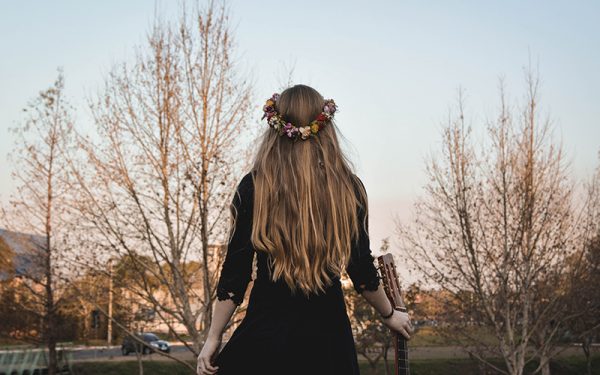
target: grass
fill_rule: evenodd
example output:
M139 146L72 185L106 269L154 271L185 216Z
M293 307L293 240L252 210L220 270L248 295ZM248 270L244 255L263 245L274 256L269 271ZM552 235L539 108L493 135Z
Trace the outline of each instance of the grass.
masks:
M114 361L110 362L83 362L74 364L72 368L73 375L109 375L132 374L138 374L138 365L137 361ZM189 375L194 373L182 364L171 361L151 361L153 362L143 361L144 375Z
M432 359L428 360L415 360L411 361L411 375L429 375L450 374L473 375L478 375L483 373L480 368L478 363L469 359ZM586 364L583 357L574 357L570 358L562 358L559 360L551 362L551 371L552 375L581 375L586 374ZM384 375L385 371L381 363L376 372L373 372L366 362L361 364L361 375ZM595 356L592 361L592 374L596 375L600 375L600 356ZM532 362L527 365L524 374L532 374L538 364ZM504 367L503 362L499 360L491 361L503 369ZM498 374L488 369L484 374L493 375Z
M439 327L425 326L423 327L419 327L411 339L410 344L412 346L419 347L442 346L451 346L464 344L468 344L468 340L456 332L457 329L464 333L468 333L470 336L475 337L482 342L491 345L497 345L497 338L489 330L482 327Z
M410 343L411 346L419 347L430 346L443 346L448 344L448 340L439 334L434 327L420 327L412 337Z
M477 375L481 374L477 363L468 359L437 359L433 360L411 360L411 375L431 375L448 374ZM137 361L124 361L122 362L92 362L78 363L73 366L73 375L99 375L138 374ZM189 375L194 373L181 364L169 361L154 361L152 362L144 362L144 375ZM558 360L551 363L551 371L553 375L576 375L585 374L585 361L583 357L571 357ZM385 372L381 362L376 372L372 372L367 362L360 361L361 375L384 375ZM592 366L593 375L600 375L600 355L593 357ZM526 369L525 374L530 374L535 367L536 363L532 363ZM495 361L498 365L502 365L502 361ZM492 371L487 374L493 375Z

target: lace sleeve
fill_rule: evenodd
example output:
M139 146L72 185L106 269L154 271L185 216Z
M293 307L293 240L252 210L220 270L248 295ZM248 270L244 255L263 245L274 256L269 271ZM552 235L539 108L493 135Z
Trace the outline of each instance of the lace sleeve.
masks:
M370 247L370 242L368 230L368 213L366 207L358 207L359 231L358 241L353 242L350 261L346 270L353 283L354 288L359 294L366 290L373 291L377 290L380 284L380 278L374 264L374 260ZM357 176L356 179L364 190L362 182Z
M230 207L232 217L235 218L235 226L231 228L233 232L228 243L226 256L222 266L219 280L217 286L217 296L218 300L222 300L231 299L237 306L242 303L247 287L251 279L254 250L251 244L250 238L252 226L253 196L253 192L252 175L249 173L242 178L238 185Z

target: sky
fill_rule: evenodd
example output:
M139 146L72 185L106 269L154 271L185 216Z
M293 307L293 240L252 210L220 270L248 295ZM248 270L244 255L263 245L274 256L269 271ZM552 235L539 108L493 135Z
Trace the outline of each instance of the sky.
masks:
M561 140L571 164L574 181L584 181L598 164L600 145L600 7L599 1L381 1L255 1L233 0L228 2L234 31L238 69L253 78L257 112L267 97L278 89L290 68L294 67L293 82L313 85L324 97L334 98L340 110L335 119L347 142L345 148L369 194L371 247L376 253L383 238L390 237L393 249L397 240L394 233L394 216L406 221L411 218L413 202L421 195L425 182L425 157L439 150L441 143L440 131L455 103L459 88L465 92L467 116L475 131L484 130L486 119L493 115L498 103L498 80L503 76L510 96L516 100L524 96L524 69L531 59L538 68L541 79L541 107L553 122L557 139ZM155 14L170 20L177 15L180 1L128 0L82 1L0 0L0 173L0 199L7 200L14 186L6 156L12 149L13 139L7 129L23 120L21 109L41 90L51 85L60 66L65 70L67 96L78 109L76 118L79 126L93 126L85 107L86 99L98 89L113 64L132 59L133 47L142 44Z

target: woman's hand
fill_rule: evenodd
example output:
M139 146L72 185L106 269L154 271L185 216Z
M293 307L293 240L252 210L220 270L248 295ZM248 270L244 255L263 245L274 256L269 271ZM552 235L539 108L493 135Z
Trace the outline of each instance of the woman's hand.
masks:
M197 375L201 375L214 374L218 371L218 367L212 365L212 361L215 357L218 352L221 342L221 338L216 338L208 337L197 359Z
M410 319L408 313L403 312L395 310L391 317L383 319L383 323L392 330L397 332L401 334L408 340L410 339L410 334L414 332L414 328L410 322Z

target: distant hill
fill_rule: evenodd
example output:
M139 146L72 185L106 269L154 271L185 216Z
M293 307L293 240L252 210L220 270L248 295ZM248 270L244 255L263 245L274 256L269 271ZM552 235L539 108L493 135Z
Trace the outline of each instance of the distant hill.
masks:
M38 279L43 275L42 255L45 244L45 238L42 236L10 231L0 228L0 258L0 282L15 276L26 276Z

